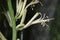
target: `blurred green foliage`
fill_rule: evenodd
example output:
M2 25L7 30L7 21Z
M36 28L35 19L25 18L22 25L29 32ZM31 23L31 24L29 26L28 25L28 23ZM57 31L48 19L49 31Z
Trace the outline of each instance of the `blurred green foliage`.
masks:
M52 23L52 25L50 31L50 40L60 40L60 0L58 0L58 2L56 6L55 15L54 14L55 19Z

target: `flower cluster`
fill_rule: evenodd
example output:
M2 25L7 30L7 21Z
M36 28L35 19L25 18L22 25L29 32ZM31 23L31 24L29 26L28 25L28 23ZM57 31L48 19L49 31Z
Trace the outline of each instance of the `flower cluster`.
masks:
M53 20L54 18L51 18L52 19L46 18L46 15L45 14L42 16L42 14L40 12L38 13L37 11L36 14L27 22L27 24L24 24L25 18L26 17L27 9L29 6L39 3L39 1L38 0L33 0L28 5L25 4L27 3L27 0L22 1L22 0L16 0L16 15L15 15L15 20L18 21L18 19L21 19L20 23L16 27L17 30L22 30L30 26L30 25L37 24L37 23L41 23L42 26L45 26L45 25L48 26L46 23L46 22L49 22L50 20ZM8 21L11 27L11 19L9 14L9 12L7 12L8 14L6 16L8 15L9 19ZM40 15L40 18L36 19L36 17ZM7 18L8 19L8 18ZM45 18L46 18L46 19ZM36 19L36 20L35 20Z

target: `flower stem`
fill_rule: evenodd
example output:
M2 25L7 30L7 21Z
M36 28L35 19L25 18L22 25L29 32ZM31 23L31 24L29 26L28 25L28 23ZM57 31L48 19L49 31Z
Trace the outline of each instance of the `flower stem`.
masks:
M16 36L17 38L16 33L17 35L16 30L16 22L14 16L14 11L12 7L11 0L7 0L8 8L11 19L12 22L11 26L12 24L12 40L16 40Z

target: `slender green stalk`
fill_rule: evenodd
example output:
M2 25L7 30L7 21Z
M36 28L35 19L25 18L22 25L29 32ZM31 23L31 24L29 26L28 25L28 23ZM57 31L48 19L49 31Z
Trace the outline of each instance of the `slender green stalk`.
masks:
M12 27L12 34L13 32L12 36L12 40L16 40L16 36L17 38L16 33L16 22L14 16L14 11L12 7L11 0L7 0L8 7L10 16L11 17L12 25L11 23Z

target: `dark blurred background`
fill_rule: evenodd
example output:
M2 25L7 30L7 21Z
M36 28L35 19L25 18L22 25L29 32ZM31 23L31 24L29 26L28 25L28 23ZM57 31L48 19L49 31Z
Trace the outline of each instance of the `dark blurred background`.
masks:
M29 7L27 14L28 16L25 18L27 19L25 23L37 12L41 12L42 14L46 13L49 17L50 18L56 18L54 20L48 23L49 27L45 27L47 26L43 27L39 24L33 25L32 26L28 28L23 30L23 34L24 34L23 40L60 40L60 0L40 0L40 1L43 5L42 7L41 4L36 4L36 7L32 7L34 8L34 11L31 10L31 7ZM0 30L7 39L7 40L11 40L12 38L12 30L9 25L5 16L4 17L4 13L8 10L6 0L0 0ZM12 0L12 3L14 11L15 13L15 7L16 9L15 4L16 3L15 0ZM20 35L20 31L18 31L18 35ZM26 3L28 4L31 0L30 0ZM16 36L19 38L20 38L20 36ZM29 12L29 13L28 14L28 12Z

